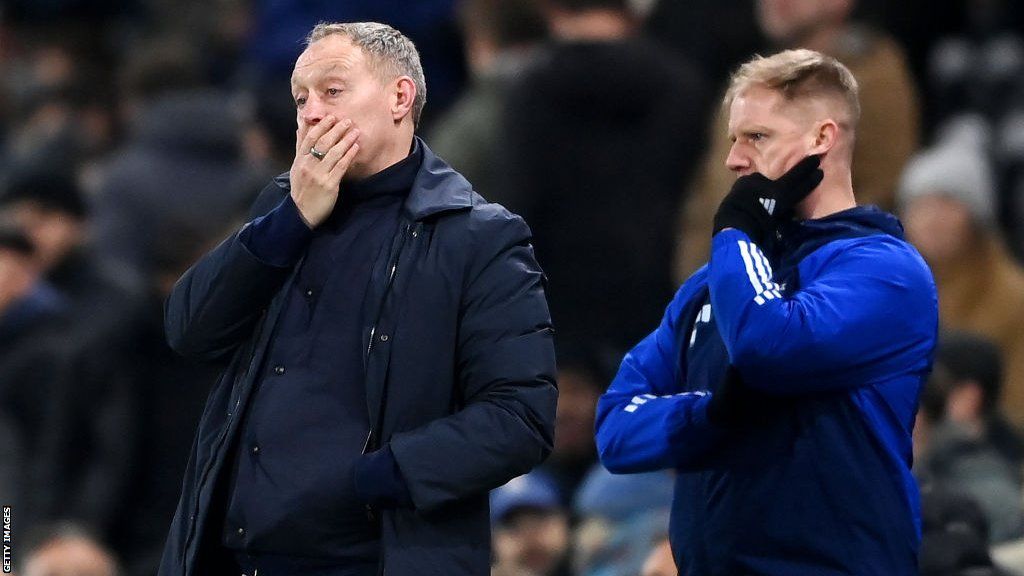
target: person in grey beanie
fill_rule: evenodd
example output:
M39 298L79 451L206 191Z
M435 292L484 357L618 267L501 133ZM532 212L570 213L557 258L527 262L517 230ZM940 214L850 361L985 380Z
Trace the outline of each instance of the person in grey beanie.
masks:
M976 332L994 341L999 347L1005 359L1007 376L1000 405L1012 422L1024 426L1024 333L1018 328L1024 320L1024 269L1011 258L996 226L996 191L992 171L985 153L983 127L965 120L950 129L936 146L921 151L908 162L901 179L897 200L907 236L930 265L938 287L940 322L944 328Z

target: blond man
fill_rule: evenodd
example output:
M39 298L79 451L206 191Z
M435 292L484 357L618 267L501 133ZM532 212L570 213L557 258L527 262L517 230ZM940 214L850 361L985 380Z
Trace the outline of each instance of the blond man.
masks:
M937 303L932 275L919 255L903 238L900 223L888 213L856 205L851 180L852 153L859 110L856 82L847 68L834 59L809 50L793 50L749 61L734 74L726 98L732 146L724 163L738 176L714 217L711 260L682 285L658 328L625 356L619 372L598 406L597 441L603 464L619 474L674 467L678 472L670 535L673 554L681 574L732 575L916 574L920 531L918 496L911 473L911 434L918 391L930 370L937 326Z

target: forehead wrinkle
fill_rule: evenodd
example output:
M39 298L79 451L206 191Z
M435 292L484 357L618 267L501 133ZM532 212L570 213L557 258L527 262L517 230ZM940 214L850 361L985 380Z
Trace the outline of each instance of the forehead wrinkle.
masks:
M292 88L296 87L301 79L311 84L338 69L342 71L349 71L353 69L362 55L360 49L350 50L337 54L333 51L323 54L327 49L318 46L318 42L300 56L295 65L291 79Z
M314 84L338 70L345 71L351 69L351 66L344 62L335 62L327 67L310 67L314 65L297 66L292 76L291 83L293 87L297 86L301 80L309 84Z

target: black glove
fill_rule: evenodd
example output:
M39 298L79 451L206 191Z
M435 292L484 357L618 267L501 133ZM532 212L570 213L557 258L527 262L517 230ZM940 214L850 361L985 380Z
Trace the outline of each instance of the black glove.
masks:
M824 175L820 168L820 155L812 155L802 160L776 180L771 180L759 173L739 177L721 203L714 218L713 235L726 228L734 228L745 232L753 242L763 247L773 238L779 223L791 218L796 205L820 184Z
M713 424L722 428L735 429L749 428L758 424L764 420L767 412L771 411L774 400L763 393L748 387L743 381L738 370L730 364L716 391L712 390L712 396L708 406L707 413L708 420Z

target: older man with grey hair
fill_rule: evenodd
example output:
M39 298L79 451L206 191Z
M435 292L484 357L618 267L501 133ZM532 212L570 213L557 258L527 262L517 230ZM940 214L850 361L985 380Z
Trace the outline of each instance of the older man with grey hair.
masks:
M294 163L262 191L247 223L199 261L178 281L166 305L166 332L173 349L199 359L227 358L229 367L211 394L199 430L161 567L161 576L236 574L367 576L486 574L490 563L488 491L531 469L551 451L556 394L552 329L539 269L524 220L474 193L470 184L413 135L425 101L424 77L414 45L396 29L377 23L317 24L295 65L291 85L298 121Z

